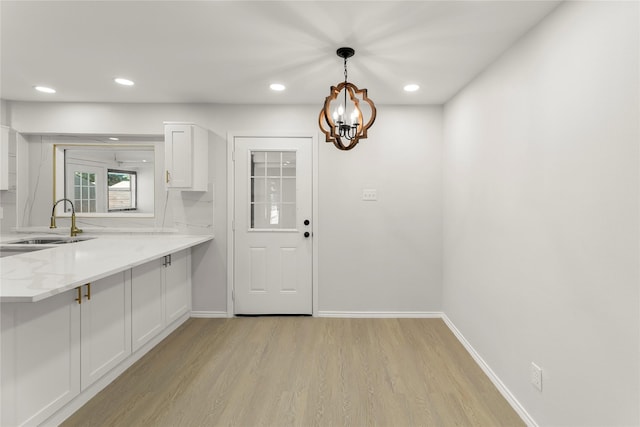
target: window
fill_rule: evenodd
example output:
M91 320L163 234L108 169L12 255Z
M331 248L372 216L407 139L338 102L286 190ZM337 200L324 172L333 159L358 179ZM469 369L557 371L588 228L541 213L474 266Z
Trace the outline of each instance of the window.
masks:
M108 169L107 175L108 211L128 211L137 209L137 176L135 171L128 171Z
M78 212L96 212L96 174L94 173L82 171L74 171L74 184L73 197L75 209Z
M296 229L296 151L251 151L250 176L251 181L250 210L250 219L251 229L257 230L288 229Z

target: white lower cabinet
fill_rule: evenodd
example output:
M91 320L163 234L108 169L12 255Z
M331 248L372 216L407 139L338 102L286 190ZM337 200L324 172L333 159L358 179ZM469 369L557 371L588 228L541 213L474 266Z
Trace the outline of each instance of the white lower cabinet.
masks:
M132 273L132 331L133 351L136 351L167 327L191 310L190 250L184 250L133 268Z
M191 274L190 255L190 250L183 250L169 256L164 270L165 274L165 308L166 324L169 325L191 310L191 285L190 278Z
M131 355L131 288L130 270L116 274L81 287L82 296L81 313L81 389L83 390Z
M161 260L155 260L136 267L132 268L132 333L133 351L136 351L162 331L164 327L164 305L163 278L163 264Z
M2 303L2 363L1 370L2 402L2 426L37 425L68 403L83 390L131 354L130 292L130 282L126 276L130 272L122 272L35 303Z
M80 391L80 306L74 299L77 292L73 290L33 303L3 303L0 310L1 314L1 420L0 425L5 426L37 425L73 399Z
M77 409L78 401L84 402L108 383L101 384L98 380L115 368L123 370L143 354L132 354L161 333L168 334L191 309L190 248L145 264L124 271L37 302L17 303L2 303L0 309L0 426L12 426L58 424L50 419L63 419Z

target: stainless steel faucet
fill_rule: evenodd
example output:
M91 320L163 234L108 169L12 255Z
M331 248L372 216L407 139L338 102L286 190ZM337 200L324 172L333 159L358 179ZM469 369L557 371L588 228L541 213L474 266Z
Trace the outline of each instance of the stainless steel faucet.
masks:
M70 203L72 209L70 234L72 238L78 235L76 234L83 233L81 229L77 228L76 224L76 220L75 209L72 201L66 198L63 198L56 201L53 206L52 211L50 225L50 229L56 229L55 214L55 209L58 203L66 201Z

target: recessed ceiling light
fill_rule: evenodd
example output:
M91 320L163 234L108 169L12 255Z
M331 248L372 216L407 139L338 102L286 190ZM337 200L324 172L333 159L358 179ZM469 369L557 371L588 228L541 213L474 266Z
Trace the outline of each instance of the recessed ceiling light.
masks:
M114 81L119 84L121 85L128 86L133 86L134 84L134 82L128 79L124 78L115 78Z
M283 91L287 88L282 84L278 83L273 83L270 85L270 89L274 91Z
M109 137L109 140L116 141L117 141L120 139L116 137Z
M34 86L34 89L41 92L51 94L56 93L56 90L52 88L43 86Z
M404 86L404 90L408 92L414 92L418 90L419 90L420 86L416 84L408 84Z

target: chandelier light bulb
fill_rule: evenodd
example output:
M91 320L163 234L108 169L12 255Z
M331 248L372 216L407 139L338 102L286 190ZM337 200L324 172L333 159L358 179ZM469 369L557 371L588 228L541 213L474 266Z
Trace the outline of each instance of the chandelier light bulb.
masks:
M357 126L358 124L358 120L359 112L356 106L351 114L351 124Z

